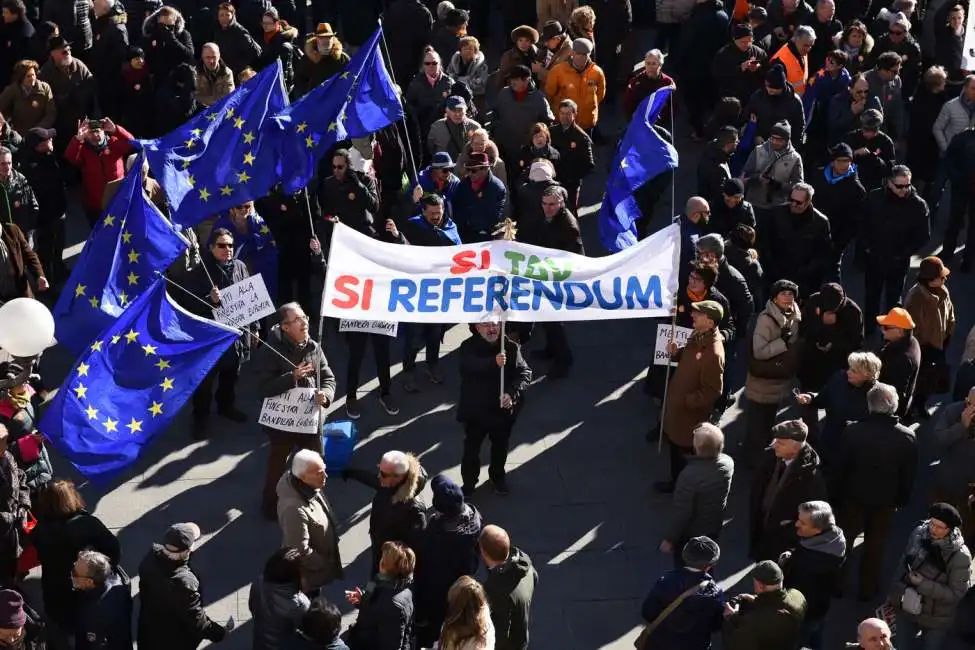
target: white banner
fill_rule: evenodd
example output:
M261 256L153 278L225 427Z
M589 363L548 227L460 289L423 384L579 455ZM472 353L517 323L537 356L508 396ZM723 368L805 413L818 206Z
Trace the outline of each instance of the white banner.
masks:
M296 387L278 396L264 398L259 418L259 424L276 430L318 435L320 426L319 409L314 398L315 388Z
M427 323L470 323L501 312L507 320L524 322L545 321L574 321L668 316L677 290L680 249L680 228L673 224L626 250L606 257L587 257L512 241L499 240L468 245L434 247L406 246L376 241L338 222L333 232L322 307L325 316L348 319Z
M398 332L398 323L393 321L356 320L354 319L340 319L338 332L354 332L376 334L392 337L396 337Z
M214 314L214 319L221 323L235 327L244 327L276 312L275 307L269 295L261 274L256 274L242 281L220 290L220 298L221 306L213 310Z
M970 72L975 71L975 8L969 10L966 20L966 28L963 43L961 63L961 69Z
M677 366L677 362L669 360L670 356L667 350L667 346L671 339L671 333L672 329L676 330L673 340L677 344L678 348L683 347L692 333L694 329L677 325L674 329L670 324L657 324L657 331L653 362L654 365L666 365Z

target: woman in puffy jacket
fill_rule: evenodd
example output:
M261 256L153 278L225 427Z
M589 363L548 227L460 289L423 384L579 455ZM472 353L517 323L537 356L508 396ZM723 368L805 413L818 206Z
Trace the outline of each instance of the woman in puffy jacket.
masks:
M290 646L303 617L311 605L308 597L301 592L301 555L295 547L282 547L269 557L260 576L252 583L248 600L248 606L253 618L253 650L282 650Z
M360 588L347 592L346 599L359 609L357 620L349 632L347 643L352 650L411 650L415 647L414 608L413 596L411 587L416 563L415 553L401 542L385 542L382 547L378 573L364 590Z

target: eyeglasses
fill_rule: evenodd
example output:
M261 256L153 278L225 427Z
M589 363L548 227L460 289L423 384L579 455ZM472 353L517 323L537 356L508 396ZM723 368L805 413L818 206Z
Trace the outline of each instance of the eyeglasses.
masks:
M230 249L234 248L234 244L232 243L222 242L218 242L214 244L217 248L226 249Z
M397 475L387 472L381 469L379 471L379 476L382 478L391 478Z
M297 315L289 321L283 321L282 324L287 325L297 322L308 322L310 318L306 315L302 314L303 315Z
M911 183L905 184L900 184L894 183L893 186L894 188L899 190L903 190L907 189L911 187Z
M425 61L423 62L425 66L434 66L438 64L440 62L436 61Z

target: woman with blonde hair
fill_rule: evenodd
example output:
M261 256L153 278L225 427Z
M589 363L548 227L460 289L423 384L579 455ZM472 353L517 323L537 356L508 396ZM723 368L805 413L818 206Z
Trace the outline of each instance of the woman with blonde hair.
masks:
M382 545L378 573L365 589L357 588L346 592L346 600L359 609L357 620L350 630L347 643L351 650L410 650L415 647L414 601L412 590L413 574L417 563L414 551L400 542L387 541Z
M456 172L459 177L463 178L469 174L469 170L466 169L465 165L471 153L486 153L492 166L491 172L508 187L506 165L501 157L497 146L486 129L480 128L473 131L468 142L457 161Z
M470 576L461 576L451 587L448 593L448 604L447 613L437 650L495 650L495 629L492 622L484 588Z

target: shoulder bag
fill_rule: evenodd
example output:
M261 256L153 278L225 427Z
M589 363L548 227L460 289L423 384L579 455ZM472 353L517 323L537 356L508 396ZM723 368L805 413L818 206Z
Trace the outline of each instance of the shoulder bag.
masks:
M754 327L748 332L748 372L753 376L760 379L768 379L779 380L790 379L795 375L801 354L801 345L798 339L793 343L782 353L771 358L762 360L756 358L754 352ZM780 333L783 328L779 327Z
M646 625L634 643L636 650L648 650L650 637L655 629L687 598L703 589L708 581L702 581L698 584L694 585L682 593L663 610L653 621Z

